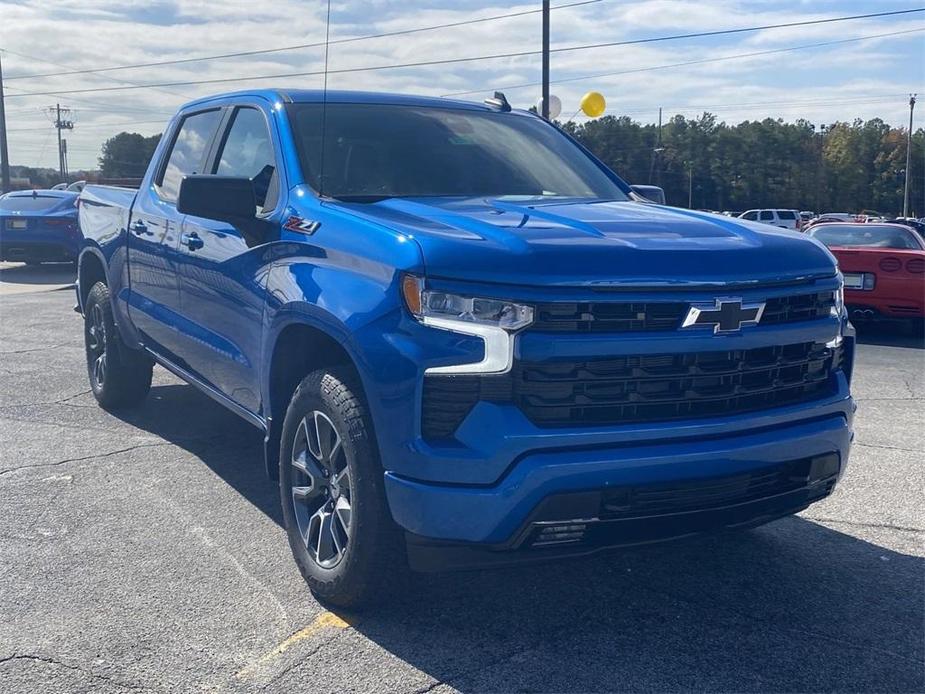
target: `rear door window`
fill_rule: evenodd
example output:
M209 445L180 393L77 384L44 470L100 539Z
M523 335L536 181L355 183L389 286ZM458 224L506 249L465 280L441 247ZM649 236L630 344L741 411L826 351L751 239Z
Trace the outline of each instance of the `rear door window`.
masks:
M176 201L183 176L201 172L205 158L221 119L222 113L219 109L189 115L184 118L176 135L159 183L161 196L171 202Z
M794 211L786 210L778 210L778 217L782 220L796 220L796 214Z
M772 211L768 210L763 210L760 212L759 221L774 221L774 215Z

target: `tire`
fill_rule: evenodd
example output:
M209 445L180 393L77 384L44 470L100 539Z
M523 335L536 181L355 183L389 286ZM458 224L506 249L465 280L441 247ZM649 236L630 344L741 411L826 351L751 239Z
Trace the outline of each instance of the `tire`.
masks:
M105 409L114 410L136 404L145 398L150 389L154 362L142 351L129 348L122 340L114 321L109 290L103 282L98 282L90 289L84 310L85 315L84 324L85 347L88 375L92 391L98 403Z
M368 605L372 599L387 595L406 578L407 568L403 536L389 513L384 488L383 472L366 408L357 395L361 390L346 369L317 370L302 380L291 399L282 428L279 482L283 515L290 546L297 565L313 593L321 602L344 608L358 608Z

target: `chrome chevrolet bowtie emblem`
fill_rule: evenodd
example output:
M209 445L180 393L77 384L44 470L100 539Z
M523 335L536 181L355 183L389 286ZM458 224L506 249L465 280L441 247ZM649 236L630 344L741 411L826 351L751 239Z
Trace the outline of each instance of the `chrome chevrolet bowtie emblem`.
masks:
M717 298L713 304L692 304L682 324L682 328L713 327L713 332L717 334L737 331L744 327L757 325L761 319L765 306L765 302L745 303L739 298Z

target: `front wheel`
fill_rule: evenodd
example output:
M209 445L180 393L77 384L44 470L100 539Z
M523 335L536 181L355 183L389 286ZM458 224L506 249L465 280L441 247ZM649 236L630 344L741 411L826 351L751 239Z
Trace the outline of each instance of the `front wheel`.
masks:
M404 576L407 568L402 537L388 510L384 489L383 474L365 406L357 396L359 388L350 374L339 370L319 370L304 378L293 395L282 428L279 483L284 520L293 556L311 590L322 601L341 607L360 607L375 597L381 598Z
M104 409L115 409L135 404L145 398L150 388L152 378L153 362L145 353L129 348L122 340L115 325L108 286L99 281L89 291L85 307L85 324L84 328L86 361L91 388L96 400Z

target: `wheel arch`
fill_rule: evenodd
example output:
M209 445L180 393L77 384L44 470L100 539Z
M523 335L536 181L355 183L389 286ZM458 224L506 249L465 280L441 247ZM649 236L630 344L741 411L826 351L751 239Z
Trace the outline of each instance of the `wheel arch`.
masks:
M265 379L265 411L267 424L264 449L266 470L271 479L277 479L282 424L289 402L297 386L306 375L321 368L336 368L348 370L360 391L356 395L364 402L368 402L358 359L349 339L346 326L335 327L333 316L324 321L298 308L293 308L285 312L275 325L265 351L269 358Z
M90 291L96 282L103 282L106 286L110 286L109 281L106 262L102 254L97 248L87 247L81 253L78 259L77 286L79 306L82 314Z

